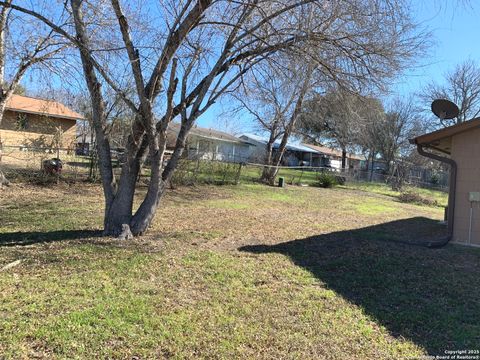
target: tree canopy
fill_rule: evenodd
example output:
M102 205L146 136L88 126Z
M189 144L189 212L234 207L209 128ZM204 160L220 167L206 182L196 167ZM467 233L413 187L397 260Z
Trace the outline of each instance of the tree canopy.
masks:
M353 90L385 87L394 76L412 64L413 57L421 51L425 42L425 36L413 21L407 2L400 0L338 0L325 2L318 0L259 0L235 1L203 0L161 0L156 3L143 4L132 0L72 0L54 4L50 9L38 8L35 3L0 1L1 8L40 21L77 51L67 64L73 69L80 68L89 94L105 200L105 234L125 237L144 233L150 225L184 149L189 132L197 119L226 94L236 91L246 75L265 62L285 55L300 63L315 64L315 73L324 83L323 88L337 86ZM111 160L105 99L107 91L112 91L129 109L133 116L131 131L126 144L126 159L119 177L114 176ZM148 155L150 159L151 176L147 192L138 209L133 211L136 178ZM174 151L167 165L163 167L167 126L177 117L181 124Z

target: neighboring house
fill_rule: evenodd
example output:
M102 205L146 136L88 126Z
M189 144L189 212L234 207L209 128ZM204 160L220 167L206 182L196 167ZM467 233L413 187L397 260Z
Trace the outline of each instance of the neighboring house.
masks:
M3 119L0 125L0 139L3 146L17 146L21 148L41 149L48 148L52 148L56 143L55 136L60 140L60 147L66 149L73 150L75 146L76 134L76 121L84 118L81 115L73 111L64 105L58 102L17 95L12 95L7 104Z
M93 148L94 141L95 137L93 132L88 125L84 124L80 124L80 127L77 123L76 140L76 155L84 155L88 156Z
M324 159L328 159L328 161L324 160L323 163L325 164L329 164L332 168L341 169L342 161L342 151L332 148L328 147L309 144L301 144L322 154ZM347 153L346 160L346 169L356 169L360 170L365 168L366 164L366 160L364 157L350 153Z
M282 161L281 165L288 166L315 166L317 167L322 166L322 154L311 148L301 145L291 143L287 143L286 149ZM243 134L239 138L253 145L250 148L249 161L263 164L265 160L266 148L268 140L260 136L251 134ZM273 148L274 152L280 147L280 141L275 141Z
M124 119L113 119L109 122L105 132L107 135L109 142L110 148L113 152L112 155L114 155L125 150L125 145L130 134L131 130L131 122L126 118ZM94 150L95 142L95 132L87 120L77 122L76 151L77 155L89 155Z
M452 242L475 246L480 246L480 166L479 162L480 154L480 118L445 128L410 140L411 144L416 144L418 152L423 156L449 164L450 168L449 194L447 219L448 227L448 235Z
M187 158L196 159L215 160L229 162L234 162L238 163L247 161L250 150L251 144L230 134L224 132L196 126L191 129L189 133L185 150ZM176 139L180 129L180 124L173 123L168 126L167 143L167 150L174 150Z

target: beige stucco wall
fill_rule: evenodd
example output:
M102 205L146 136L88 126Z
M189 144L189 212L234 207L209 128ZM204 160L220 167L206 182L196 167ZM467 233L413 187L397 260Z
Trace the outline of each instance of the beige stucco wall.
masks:
M457 183L455 204L454 231L453 242L458 243L467 244L469 241L470 203L469 198L469 192L480 192L480 129L473 130L455 135L452 139L452 158L457 162ZM473 203L472 229L471 244L480 246L480 203Z
M27 117L27 125L25 129L21 131L17 130L17 119L18 113L10 111L6 111L2 122L0 126L0 136L4 146L16 146L39 147L51 147L52 139L58 128L63 131L61 147L69 148L74 146L76 134L76 121L71 119L48 117L32 114L25 114Z

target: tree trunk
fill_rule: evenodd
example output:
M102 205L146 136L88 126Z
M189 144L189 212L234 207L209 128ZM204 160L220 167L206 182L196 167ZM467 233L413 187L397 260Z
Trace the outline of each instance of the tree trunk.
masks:
M127 156L123 165L121 175L118 184L117 190L111 202L108 213L106 215L105 222L104 235L119 236L125 229L124 225L131 225L132 218L133 204L137 180L141 165L144 161L147 154L148 139L143 134L139 122L135 122L133 133L129 136L125 152Z
M162 173L163 162L167 141L167 132L168 126L173 118L173 99L178 81L175 76L176 76L177 59L173 59L172 66L167 94L167 109L163 120L157 124L159 128L154 127L154 116L150 109L149 117L152 127L145 137L149 144L151 159L151 174L150 183L145 197L139 208L133 216L130 223L131 230L134 235L140 235L146 232L154 218L158 207L169 183L187 142L187 136L197 116L191 114L191 118L187 118L186 111L182 112L182 124L177 138L175 150L171 158Z
M136 173L131 170L122 174L118 189L114 197L106 209L105 213L104 228L104 235L114 236L117 237L122 233L123 229L122 225L126 224L129 225L131 220L136 180Z
M393 159L394 157L392 153L388 153L385 160L386 164L386 166L385 170L386 174L390 174L391 166L392 162L393 164Z
M79 50L81 60L84 74L91 100L92 108L92 121L95 133L100 172L102 180L102 185L105 198L104 225L105 234L114 234L121 233L121 225L117 228L119 222L125 218L125 211L123 207L128 207L130 204L119 204L117 200L114 204L116 186L111 161L110 145L104 131L106 125L105 112L105 107L101 88L102 86L97 77L91 51L89 45L89 40L86 34L86 26L83 19L82 4L82 0L71 0L72 13L74 21L76 34L77 38L83 46ZM115 216L117 212L122 215ZM125 194L124 198L129 198ZM115 208L118 204L119 209Z
M262 172L261 179L262 182L273 186L275 181L276 176L279 168L274 167L272 162L273 158L273 146L276 139L275 132L276 131L272 131L269 140L266 145L265 161L265 165Z
M154 218L157 208L158 208L176 168L185 148L188 134L196 118L191 118L187 120L183 119L181 127L176 142L175 149L163 172L161 171L166 144L166 130L169 120L161 130L157 140L154 140L152 148L155 152L152 158L152 175L148 190L144 200L132 218L130 225L133 235L140 235L146 232Z
M311 78L313 69L311 69L303 82L302 87L298 95L292 114L283 134L282 139L276 153L275 154L272 162L273 168L270 168L270 176L269 180L271 185L274 185L275 178L278 172L278 167L280 164L286 149L287 144L289 137L294 130L296 125L297 120L300 114L305 96L309 88L310 78Z
M151 173L150 183L144 200L130 222L131 231L135 235L141 235L148 229L154 217L157 208L166 188L165 183L162 179L161 174L161 170L166 140L166 134L162 134L164 138L159 141L158 137L155 136L150 139Z
M342 170L345 170L346 167L347 153L345 148L342 148L342 161L341 166Z
M271 165L273 166L266 166L263 168L261 180L263 182L266 184L273 186L275 185L275 179L278 173L278 167Z
M375 153L372 152L371 159L371 163L370 176L370 180L368 181L372 182L373 178L374 169L374 165Z
M10 183L4 174L4 173L2 169L2 161L3 149L3 145L1 137L0 138L0 190L3 186L7 186L11 184ZM0 126L2 123L3 117L6 105L6 97L2 100L4 101L0 100Z

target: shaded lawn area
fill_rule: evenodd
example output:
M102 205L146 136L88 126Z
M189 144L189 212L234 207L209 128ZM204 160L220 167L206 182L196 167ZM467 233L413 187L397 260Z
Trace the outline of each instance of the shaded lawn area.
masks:
M268 358L387 359L443 353L447 349L474 349L480 342L480 308L479 299L480 251L455 246L434 250L393 243L389 240L418 241L442 234L444 229L437 224L443 213L440 208L402 204L389 196L351 189L271 188L259 185L186 187L169 193L150 233L134 242L121 242L97 237L102 221L102 204L100 188L94 185L78 184L48 188L14 186L0 194L0 267L21 258L21 264L0 274L0 353L6 358Z
M361 307L364 312L388 330L390 334L398 338L405 338L422 347L430 354L444 354L444 350L477 349L480 344L480 307L477 300L480 295L479 284L479 256L478 251L471 252L466 249L456 249L448 248L440 250L421 248L412 249L405 245L389 246L383 239L409 239L397 232L408 229L408 235L419 234L426 236L426 229L435 229L437 222L424 218L412 218L364 228L352 231L344 231L323 235L304 238L273 245L242 246L239 250L257 254L269 254L276 253L288 256L294 264L308 271L327 286L348 301Z

